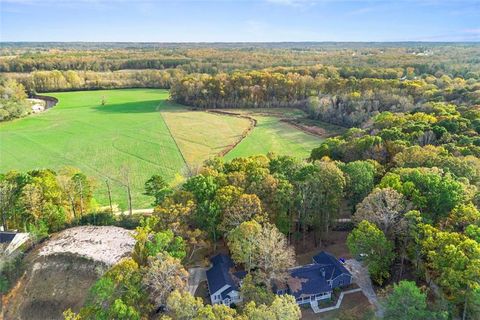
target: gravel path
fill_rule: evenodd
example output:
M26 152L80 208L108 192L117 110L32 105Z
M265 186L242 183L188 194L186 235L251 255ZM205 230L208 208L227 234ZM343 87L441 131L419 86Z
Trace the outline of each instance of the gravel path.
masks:
M154 208L146 208L144 209L134 209L132 210L132 214L152 214L154 210ZM129 215L129 210L127 209L123 211L118 210L113 212L114 215ZM104 208L109 210L109 207L104 207Z
M346 267L351 273L354 281L362 290L362 291L372 305L374 305L376 309L376 317L383 318L384 311L377 297L372 285L371 280L369 276L368 271L360 262L354 259L350 259L345 262Z

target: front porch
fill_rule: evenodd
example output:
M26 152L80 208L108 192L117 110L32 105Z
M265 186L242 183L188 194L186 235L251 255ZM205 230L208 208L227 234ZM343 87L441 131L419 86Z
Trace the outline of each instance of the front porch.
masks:
M331 292L323 292L325 293L320 293L318 294L305 297L301 297L296 299L297 304L301 305L304 304L308 304L314 302L316 302L318 306L318 301L327 299L331 298Z

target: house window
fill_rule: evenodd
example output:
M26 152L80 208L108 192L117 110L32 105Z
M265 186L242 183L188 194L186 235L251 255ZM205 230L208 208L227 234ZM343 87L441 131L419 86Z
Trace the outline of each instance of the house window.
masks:
M340 280L339 282L339 286L342 286L343 284L343 280Z

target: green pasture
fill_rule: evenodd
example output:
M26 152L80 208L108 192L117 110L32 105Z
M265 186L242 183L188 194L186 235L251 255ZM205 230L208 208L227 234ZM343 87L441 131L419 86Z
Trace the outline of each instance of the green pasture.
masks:
M272 152L281 155L288 155L300 158L307 158L313 148L318 147L323 139L319 137L304 132L280 120L278 116L257 115L253 113L249 115L257 120L257 125L248 136L244 139L232 150L224 157L228 160L238 157L242 157L254 154L265 154Z
M105 179L111 183L114 202L125 208L127 203L126 180L130 181L134 208L149 208L151 199L142 194L144 182L153 174L160 174L170 181L188 172L188 168L196 165L230 147L241 138L243 132L251 125L248 120L236 117L189 110L185 107L168 101L168 91L157 89L123 89L115 90L65 92L48 94L59 99L59 103L53 108L43 113L0 124L0 173L12 170L25 171L37 168L51 168L57 170L66 166L76 167L95 179L97 186L95 197L101 205L108 205L108 197ZM322 139L305 133L279 120L278 116L254 115L258 122L251 133L226 155L227 159L243 156L273 152L307 158L311 149L319 145Z
M140 208L149 205L149 199L142 195L142 187L146 179L156 172L170 179L185 168L185 163L159 111L175 107L166 101L169 93L165 90L132 89L128 90L94 91L56 93L48 94L59 99L57 106L43 113L0 125L1 156L0 161L0 170L5 171L14 169L21 171L37 168L49 168L58 169L64 166L76 167L96 179L98 191L95 198L102 204L108 204L105 180L110 180L112 186L114 202L118 203L123 207L127 206L125 182L128 176L132 187L133 205ZM102 97L107 102L101 106Z

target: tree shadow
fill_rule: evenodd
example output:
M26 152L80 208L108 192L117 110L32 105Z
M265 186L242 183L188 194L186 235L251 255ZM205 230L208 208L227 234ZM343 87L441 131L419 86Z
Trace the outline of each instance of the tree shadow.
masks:
M97 105L92 107L93 110L104 113L109 113L113 114L120 113L156 113L162 111L168 111L180 108L167 101L163 100L146 100L142 101L123 103L109 104L108 102L104 105Z

